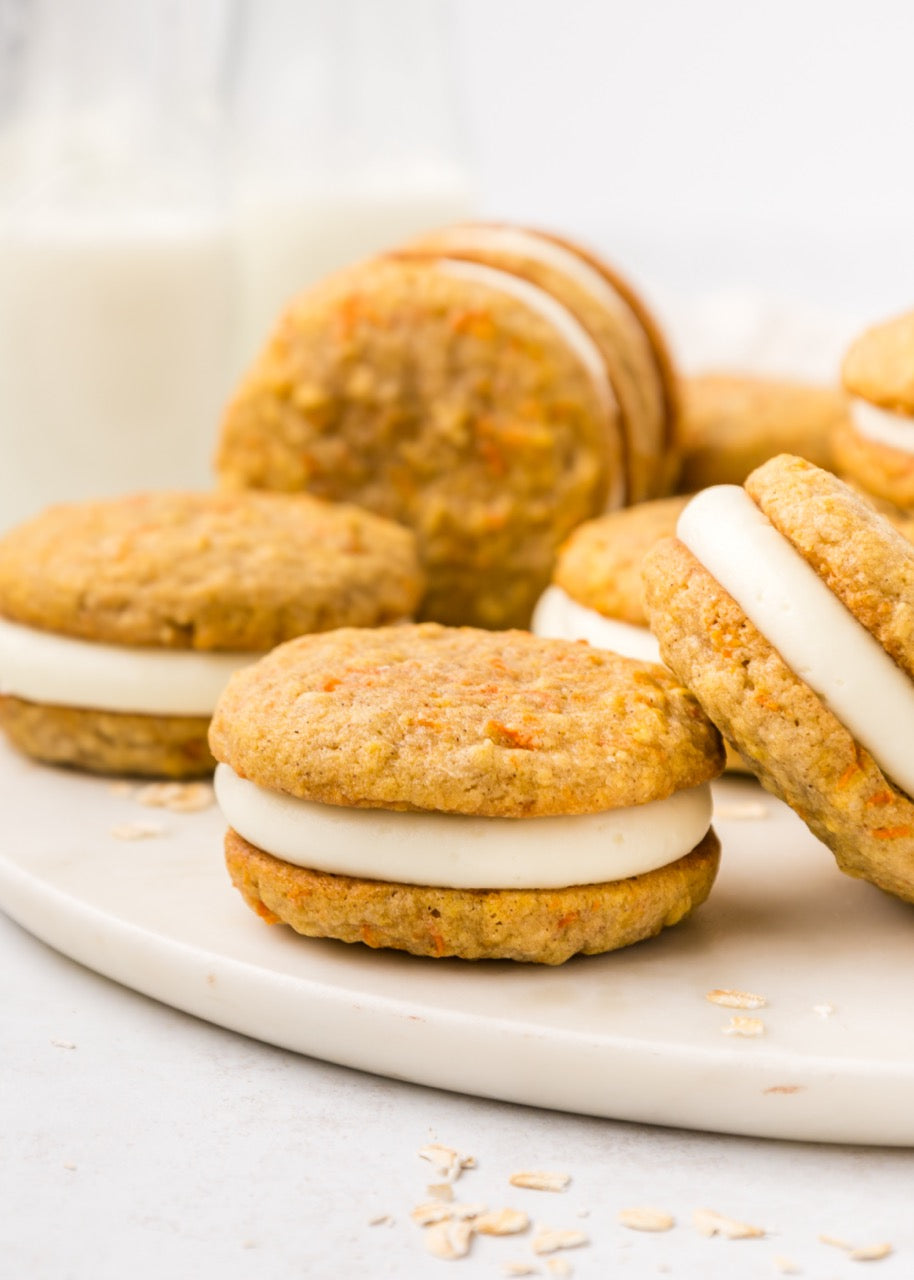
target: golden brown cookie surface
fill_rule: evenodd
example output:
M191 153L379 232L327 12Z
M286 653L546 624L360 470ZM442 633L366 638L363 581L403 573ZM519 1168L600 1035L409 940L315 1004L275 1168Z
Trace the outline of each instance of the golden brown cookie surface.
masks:
M399 949L428 957L458 956L467 959L507 959L559 965L576 953L593 954L626 946L659 933L662 928L676 924L707 898L718 867L719 843L711 830L694 850L671 865L624 880L557 890L454 890L352 878L296 867L268 855L229 830L226 839L226 859L231 878L253 910L271 923L283 921L304 935Z
M826 468L831 462L831 436L836 426L847 419L847 406L840 391L831 388L748 375L711 372L682 380L683 407L678 432L683 461L678 488L685 492L720 483L742 483L754 468L773 456L787 450Z
M747 617L743 609L682 542L675 538L659 542L645 559L646 603L664 658L768 789L786 801L833 851L841 869L914 903L914 800L894 783L820 696L790 668L776 648ZM795 458L778 458L750 477L747 488L776 526L854 614L910 674L911 613L914 603L914 548L839 481ZM866 671L847 671L847 683L867 681Z
M0 697L0 725L12 743L25 754L49 764L70 766L98 773L149 777L188 778L205 776L213 772L214 762L207 744L208 718L193 716L155 716L46 705L11 697Z
M326 499L352 501L413 528L429 581L423 616L492 627L524 624L551 571L557 545L576 524L602 510L621 474L622 450L618 411L597 347L567 311L557 324L553 300L548 315L516 291L529 282L467 262L378 259L340 274L295 301L226 410L216 467L224 486L306 490Z
M909 541L865 500L837 478L799 458L786 455L771 460L748 477L746 489L757 505L864 627L874 636L898 664L914 678L914 552Z
M246 779L270 789L329 804L512 817L584 813L649 802L711 779L721 771L722 754L717 736L689 693L659 666L627 659L574 642L544 640L524 632L491 632L426 625L367 631L348 630L292 641L232 678L217 707L210 734L212 753Z
M904 451L884 442L865 437L850 420L837 426L832 438L832 451L835 468L841 475L860 487L868 496L898 508L914 508L914 452ZM911 434L914 441L914 419L911 419Z
M642 596L641 566L645 554L656 541L673 533L679 515L688 500L688 496L677 496L644 503L599 517L578 527L561 548L553 579L573 600L607 617L640 626L648 626Z
M0 538L0 616L31 627L98 642L179 649L263 651L294 635L344 625L373 625L410 615L420 597L421 577L411 532L353 507L335 507L301 495L150 493L120 499L55 506Z
M858 396L876 406L914 416L914 312L909 312L872 327L857 339L846 354L842 368L842 377L845 388L851 395Z

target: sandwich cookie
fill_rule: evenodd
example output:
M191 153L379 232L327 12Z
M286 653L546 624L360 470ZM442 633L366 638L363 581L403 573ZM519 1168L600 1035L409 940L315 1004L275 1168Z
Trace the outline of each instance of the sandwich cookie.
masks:
M710 781L722 768L721 740L690 694L666 670L573 643L541 639L524 632L493 632L426 625L365 631L343 630L290 642L232 677L216 708L209 739L217 760L216 794L228 823L226 858L231 878L250 906L268 922L284 921L302 934L399 949L430 957L500 958L556 964L579 952L604 952L648 937L686 917L710 892L718 862L718 842L710 826Z
M744 488L719 485L696 496L680 516L676 537L658 543L645 559L646 602L664 658L768 789L794 808L817 836L833 850L840 868L910 902L914 895L914 547L874 509L837 478L796 457L783 454L750 475Z
M679 485L680 492L693 492L715 484L742 484L751 471L775 455L788 451L827 469L831 466L831 441L834 431L848 420L847 402L839 389L803 383L741 374L711 372L683 379L678 444L682 457Z
M852 345L845 358L842 369L843 384L851 400L850 420L836 429L832 443L837 469L847 478L875 497L903 509L914 508L914 311L868 330Z
M628 500L634 503L668 492L677 461L672 455L674 444L677 382L666 342L643 302L610 266L574 245L544 233L504 224L465 223L428 233L405 247L400 253L430 253L482 263L531 281L567 307L583 324L600 348L619 406L625 445L625 464Z
M411 532L353 507L333 507L304 495L153 493L133 497L53 507L0 538L0 724L16 747L41 760L95 771L181 778L210 773L214 764L206 743L209 717L229 674L293 635L344 625L373 625L410 616L421 594L421 575Z
M575 525L627 498L620 406L598 342L569 307L533 281L483 263L439 256L373 259L333 277L295 300L225 413L216 466L224 488L306 489L322 498L354 502L414 529L428 582L422 615L439 621L495 627L527 624L536 599L548 581L557 547Z

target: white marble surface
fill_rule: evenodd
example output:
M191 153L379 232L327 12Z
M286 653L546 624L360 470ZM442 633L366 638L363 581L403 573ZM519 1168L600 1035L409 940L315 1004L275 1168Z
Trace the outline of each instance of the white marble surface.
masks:
M519 1205L546 1225L586 1230L592 1243L566 1255L579 1279L612 1275L720 1278L776 1276L776 1256L791 1259L804 1276L825 1279L858 1276L860 1265L817 1238L821 1232L861 1245L890 1240L896 1253L872 1266L879 1278L910 1276L914 1251L909 1192L914 1171L914 1152L749 1140L614 1123L461 1097L335 1067L243 1038L141 997L59 956L0 915L0 1133L0 1274L15 1280L160 1280L161 1275L270 1280L274 1277L436 1276L499 1277L504 1261L532 1258L524 1239L480 1239L467 1259L449 1264L429 1258L408 1213L436 1178L415 1152L433 1139L477 1156L478 1168L465 1172L456 1187L460 1199ZM691 1226L691 1214L704 1206L766 1229L764 1240L703 1239ZM665 1235L639 1235L616 1224L621 1207L653 1204L675 1215L678 1225ZM508 1174L523 1168L564 1169L574 1180L561 1195L510 1188ZM383 1213L393 1224L368 1225Z

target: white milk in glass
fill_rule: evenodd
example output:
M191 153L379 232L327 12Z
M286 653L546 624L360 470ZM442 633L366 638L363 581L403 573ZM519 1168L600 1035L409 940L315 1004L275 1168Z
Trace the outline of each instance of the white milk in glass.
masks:
M51 502L150 488L209 486L211 480L210 456L219 414L229 389L234 341L232 237L229 221L152 213L113 219L58 212L32 218L0 217L0 528L7 527Z
M287 192L248 191L238 205L237 230L239 297L239 346L242 362L249 363L267 342L285 305L299 292L332 272L373 253L390 248L426 230L469 217L473 207L469 184L456 174L452 179L430 176L425 182L419 177L386 187L354 189L342 183L338 190Z

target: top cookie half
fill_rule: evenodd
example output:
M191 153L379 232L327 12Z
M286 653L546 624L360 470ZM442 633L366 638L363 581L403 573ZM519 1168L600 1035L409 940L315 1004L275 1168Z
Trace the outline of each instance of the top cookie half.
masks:
M411 616L421 595L422 581L413 535L407 529L351 506L334 506L303 495L178 493L152 493L102 501L54 506L0 538L0 617L31 627L96 642L177 649L263 651L295 635L344 625L370 626Z
M290 642L232 678L217 707L209 736L213 753L239 775L262 786L305 799L346 806L409 809L508 817L585 813L645 803L713 779L723 766L719 738L690 693L660 666L631 660L578 643L540 639L522 631L494 633L427 624L370 631L345 630Z

